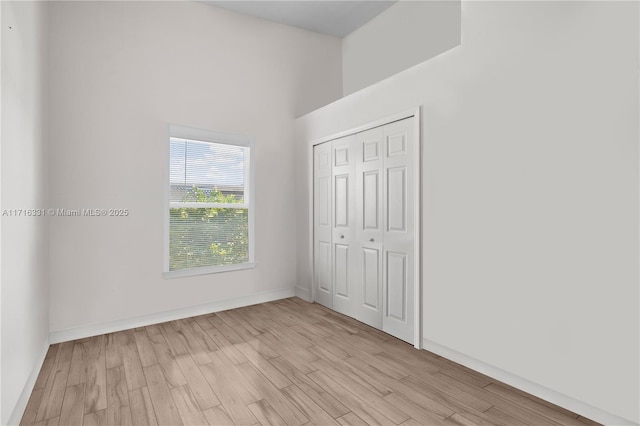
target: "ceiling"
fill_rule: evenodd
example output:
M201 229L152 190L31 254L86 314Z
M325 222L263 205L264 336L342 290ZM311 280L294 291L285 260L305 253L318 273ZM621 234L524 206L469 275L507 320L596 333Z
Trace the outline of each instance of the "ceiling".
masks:
M342 38L361 26L397 2L395 1L380 1L376 0L356 1L317 1L313 0L303 1L224 1L206 0L203 2L213 6L248 15L320 33Z

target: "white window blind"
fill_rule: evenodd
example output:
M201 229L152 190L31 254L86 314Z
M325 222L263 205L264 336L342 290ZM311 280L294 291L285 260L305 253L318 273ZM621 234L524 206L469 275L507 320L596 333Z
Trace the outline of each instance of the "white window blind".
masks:
M251 230L250 163L251 147L239 145L236 139L227 144L223 141L214 142L171 136L169 146L169 175L168 272L208 268L205 272L215 272L215 267L248 264L251 260ZM216 134L216 139L222 139Z

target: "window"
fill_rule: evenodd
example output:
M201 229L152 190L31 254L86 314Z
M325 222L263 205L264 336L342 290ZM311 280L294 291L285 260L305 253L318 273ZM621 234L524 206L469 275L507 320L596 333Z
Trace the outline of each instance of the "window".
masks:
M253 143L249 137L225 134L172 125L170 129L168 196L165 247L165 278L227 271L253 267L253 237L252 158Z

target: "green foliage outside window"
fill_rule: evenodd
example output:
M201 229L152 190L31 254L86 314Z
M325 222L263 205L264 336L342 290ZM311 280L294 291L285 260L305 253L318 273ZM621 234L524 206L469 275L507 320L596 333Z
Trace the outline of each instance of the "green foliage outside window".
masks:
M249 262L248 247L248 208L182 208L170 208L170 249L169 270L177 270L208 266L229 265ZM242 199L232 194L224 194L216 189L206 191L194 186L184 198L183 202L196 202L234 204L243 203Z

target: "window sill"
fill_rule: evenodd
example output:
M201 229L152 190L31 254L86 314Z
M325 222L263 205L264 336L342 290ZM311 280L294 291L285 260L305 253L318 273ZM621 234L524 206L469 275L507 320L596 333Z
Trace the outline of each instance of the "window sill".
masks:
M185 277L226 272L248 269L252 269L256 266L255 262L218 266L202 267L190 269L179 270L163 272L163 278L168 279Z

